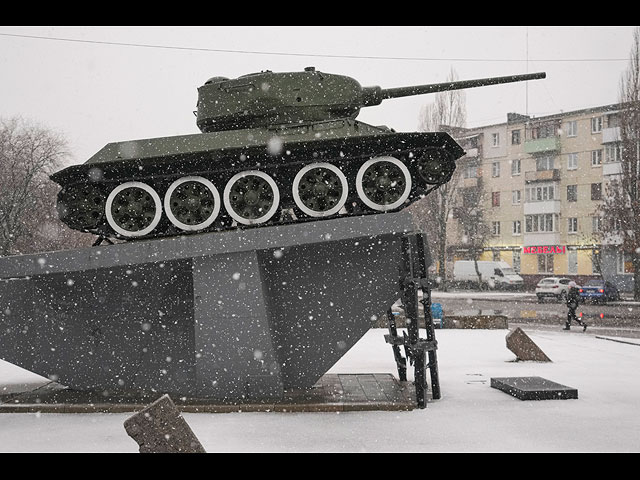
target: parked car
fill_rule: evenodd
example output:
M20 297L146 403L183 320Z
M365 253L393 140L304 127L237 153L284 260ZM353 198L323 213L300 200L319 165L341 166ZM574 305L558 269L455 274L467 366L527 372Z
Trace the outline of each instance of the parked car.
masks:
M568 293L571 279L562 277L547 277L540 280L540 281L536 286L535 292L539 302L543 302L544 298L552 297L562 302L566 301L566 297Z
M620 294L616 286L610 282L599 279L592 279L579 289L579 295L583 301L588 300L605 303L608 301L616 301L620 300Z
M483 283L491 288L506 288L521 289L523 285L523 278L514 271L509 264L503 261L477 261L479 271L480 271ZM454 282L472 285L478 283L478 276L476 270L475 262L462 260L454 262Z

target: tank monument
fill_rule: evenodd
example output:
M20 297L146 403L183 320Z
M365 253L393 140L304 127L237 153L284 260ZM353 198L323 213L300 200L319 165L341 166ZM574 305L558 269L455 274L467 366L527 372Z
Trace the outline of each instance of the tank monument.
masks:
M197 122L200 134L109 143L84 164L71 166L50 176L60 187L57 212L70 228L97 235L94 247L0 258L0 358L78 391L140 392L167 393L182 397L215 399L225 403L278 400L291 391L311 389L382 315L388 314L389 332L385 340L392 345L400 379L406 381L407 366L414 366L415 402L420 408L426 407L429 370L433 398L440 398L435 336L430 315L427 239L405 208L449 181L464 150L445 132L401 133L355 120L361 108L380 104L384 99L544 78L542 73L397 88L363 87L351 77L324 73L310 67L301 72L277 73L267 71L230 79L215 76L198 89ZM400 298L408 320L407 333L399 335L389 308ZM426 337L420 335L418 302L424 303Z

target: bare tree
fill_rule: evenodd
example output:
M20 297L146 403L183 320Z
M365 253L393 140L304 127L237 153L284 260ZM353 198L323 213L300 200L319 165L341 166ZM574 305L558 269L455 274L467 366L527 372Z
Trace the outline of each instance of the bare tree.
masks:
M452 90L437 93L433 103L425 105L421 110L418 127L419 131L435 131L439 129L444 125L452 127L466 127L466 98L464 90ZM449 74L445 82L454 82L459 80L458 74L452 67Z
M49 174L62 166L67 155L67 142L58 134L42 127L17 118L5 120L0 119L0 256L61 248L89 243L90 236L67 232L58 219L55 209L55 203L58 187L48 178Z
M621 173L611 181L607 188L607 194L601 209L602 216L608 219L607 226L612 226L610 233L618 234L621 240L621 246L623 253L631 257L634 271L634 300L640 300L640 28L635 28L629 64L620 81L620 101L622 108L619 115L621 146Z
M460 196L462 200L462 204L457 206L455 216L464 233L459 246L466 249L468 257L474 261L474 265L478 281L478 286L481 290L485 286L478 264L479 259L483 254L490 238L492 232L485 220L484 197L484 190L482 186L482 179L478 177L478 184L474 187L461 189Z
M428 238L435 242L436 259L438 263L438 275L440 279L440 285L443 290L447 290L446 265L447 239L447 222L452 216L457 189L461 176L457 171L451 180L414 205L411 210L414 216L427 232ZM464 91L459 90L436 93L434 102L423 107L420 114L418 125L419 131L441 131L447 127L464 127L466 123L466 104ZM454 69L451 69L446 81L458 81L458 76Z

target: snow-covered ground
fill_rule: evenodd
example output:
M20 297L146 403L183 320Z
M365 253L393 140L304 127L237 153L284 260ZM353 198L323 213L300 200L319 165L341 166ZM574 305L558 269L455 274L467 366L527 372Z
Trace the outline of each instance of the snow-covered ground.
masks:
M599 339L589 333L524 329L554 363L517 362L504 343L507 330L437 330L442 399L430 402L426 409L404 412L183 414L208 452L486 452L505 452L640 451L640 340L626 339L634 345ZM123 422L131 414L25 414L1 413L0 418L0 452L137 452L137 445L124 431ZM332 368L331 373L362 373L395 372L391 349L383 341L384 330L373 329ZM574 400L521 401L490 387L490 377L539 376L578 389L579 398ZM15 389L22 383L40 382L41 378L4 362L0 362L0 388Z

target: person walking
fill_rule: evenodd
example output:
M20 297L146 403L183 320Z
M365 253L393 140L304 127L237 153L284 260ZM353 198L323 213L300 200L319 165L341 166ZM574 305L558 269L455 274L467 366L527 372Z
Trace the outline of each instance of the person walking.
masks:
M567 320L565 326L562 330L570 330L571 322L574 321L583 327L583 331L586 331L587 327L587 324L578 318L576 314L576 310L578 306L579 302L579 296L577 284L572 280L568 285L569 288L566 299L566 304L568 308Z

